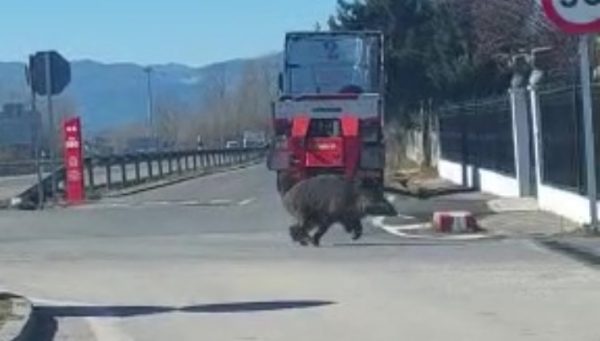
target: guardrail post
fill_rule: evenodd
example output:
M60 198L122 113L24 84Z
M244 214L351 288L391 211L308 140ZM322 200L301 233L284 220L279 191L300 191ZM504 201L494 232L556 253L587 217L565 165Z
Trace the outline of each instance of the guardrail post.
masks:
M94 181L93 162L94 161L90 158L84 161L85 163L86 169L88 176L88 184L89 188L93 190L95 186Z
M189 171L189 155L186 151L184 154L184 156L185 160L184 158L185 171Z
M179 153L178 153L175 155L176 157L177 170L178 174L180 174L182 173L182 169L181 156L183 156Z
M120 159L121 177L121 182L123 187L125 187L127 184L127 174L126 163L126 159L125 157L121 157Z
M162 178L164 177L163 160L164 153L160 152L156 154L157 156L158 163L158 167L159 177Z
M193 169L195 172L198 168L198 156L199 156L197 152L194 152L193 155Z
M172 157L171 153L169 153L167 154L168 166L168 173L170 176L173 172L172 163Z
M135 176L135 181L136 183L140 183L141 181L140 166L139 162L139 158L136 154L136 156L134 156Z
M148 178L151 179L154 177L153 172L152 159L151 155L146 155L146 160L148 171Z
M108 159L106 165L105 164L106 174L106 188L109 189L111 188L112 184L111 164L112 160L110 159Z

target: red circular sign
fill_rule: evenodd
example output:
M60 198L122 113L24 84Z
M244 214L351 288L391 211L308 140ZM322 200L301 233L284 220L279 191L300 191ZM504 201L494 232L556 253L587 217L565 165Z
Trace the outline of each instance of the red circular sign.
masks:
M600 1L596 0L542 0L544 10L549 18L564 31L575 34L580 34L600 32Z

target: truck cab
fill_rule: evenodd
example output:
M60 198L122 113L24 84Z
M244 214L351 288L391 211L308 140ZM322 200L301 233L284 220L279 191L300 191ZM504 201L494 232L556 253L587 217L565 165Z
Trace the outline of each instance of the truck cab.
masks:
M286 35L283 71L279 79L280 95L273 109L273 124L274 138L268 160L268 167L277 173L277 187L282 193L299 181L318 174L340 174L351 180L357 179L372 186L383 187L383 172L385 165L383 134L383 38L380 32L359 31L355 32L293 32Z

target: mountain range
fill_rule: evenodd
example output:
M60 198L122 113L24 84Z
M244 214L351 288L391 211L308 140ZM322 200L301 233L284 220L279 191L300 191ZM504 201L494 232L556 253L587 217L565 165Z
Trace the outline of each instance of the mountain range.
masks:
M88 132L98 132L132 123L139 123L145 121L148 110L148 76L145 66L132 63L119 63L109 64L91 60L81 60L71 62L72 82L60 97L70 103L81 117ZM281 54L273 54L255 59L236 59L200 67L194 67L178 64L153 65L151 75L154 104L167 98L169 102L200 112L206 98L206 90L217 74L225 81L228 87L235 87L242 77L245 65L252 61L264 62L270 68L278 68ZM11 102L27 102L29 98L25 77L25 63L0 62L0 104Z

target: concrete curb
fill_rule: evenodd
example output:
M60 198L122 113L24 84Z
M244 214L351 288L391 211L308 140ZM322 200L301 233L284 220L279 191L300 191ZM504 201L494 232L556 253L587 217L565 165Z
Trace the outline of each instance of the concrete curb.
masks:
M8 298L12 301L14 318L7 321L0 329L0 340L13 341L22 341L33 340L35 325L35 317L33 304L27 299L23 297L6 293L0 293L0 297Z

